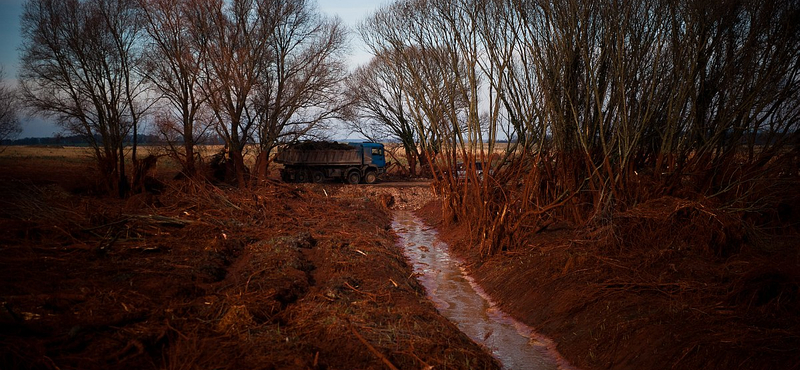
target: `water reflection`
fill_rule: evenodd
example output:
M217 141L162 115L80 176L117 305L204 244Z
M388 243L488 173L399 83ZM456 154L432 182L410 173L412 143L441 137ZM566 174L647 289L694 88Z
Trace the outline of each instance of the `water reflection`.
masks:
M464 272L461 263L450 256L446 244L438 239L436 231L425 227L421 221L411 213L406 211L397 211L394 216L393 227L400 238L400 242L406 254L413 264L413 269L440 313L456 324L461 330L476 342L485 346L503 365L505 369L525 369L546 370L570 367L557 360L558 356L552 352L552 343L532 332L530 328L510 318L492 305L481 290Z

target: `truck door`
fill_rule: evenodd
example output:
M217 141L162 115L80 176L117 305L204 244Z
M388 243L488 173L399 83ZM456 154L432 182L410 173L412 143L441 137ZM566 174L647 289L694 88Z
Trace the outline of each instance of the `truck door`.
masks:
M373 164L379 168L382 168L386 166L385 156L384 149L382 145L378 146L374 146L370 147L370 152L372 160L372 164Z

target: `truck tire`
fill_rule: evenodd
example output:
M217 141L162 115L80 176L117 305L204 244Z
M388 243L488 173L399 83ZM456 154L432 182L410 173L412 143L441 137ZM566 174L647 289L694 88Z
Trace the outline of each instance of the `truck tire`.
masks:
M358 171L351 171L347 176L347 182L350 184L357 184L361 181L361 177Z
M297 171L295 175L295 179L297 183L303 183L307 182L308 178L306 171L300 170L301 171Z
M317 183L322 183L325 179L325 177L322 171L317 170L317 171L312 172L311 178L312 182Z
M366 173L364 177L364 182L367 184L373 184L376 182L377 178L377 176L375 172L374 171L370 171Z

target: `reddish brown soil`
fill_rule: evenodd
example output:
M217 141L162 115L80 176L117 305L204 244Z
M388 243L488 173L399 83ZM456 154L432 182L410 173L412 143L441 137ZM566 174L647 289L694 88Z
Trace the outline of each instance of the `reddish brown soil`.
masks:
M328 197L316 188L273 183L254 190L222 189L205 184L167 180L160 195L137 195L125 201L93 194L92 174L85 163L69 163L48 158L0 159L0 369L383 369L392 366L403 369L471 369L498 368L494 360L436 312L413 277L389 228L389 212L368 197Z
M615 215L608 224L581 229L555 224L541 232L526 244L484 260L479 259L464 225L445 225L441 223L441 206L433 202L419 212L427 221L439 227L443 236L470 264L470 271L482 286L504 310L557 342L557 348L569 361L584 369L800 369L800 257L795 230L771 230L780 236L757 235L721 213L688 201L666 197L640 205L622 214Z

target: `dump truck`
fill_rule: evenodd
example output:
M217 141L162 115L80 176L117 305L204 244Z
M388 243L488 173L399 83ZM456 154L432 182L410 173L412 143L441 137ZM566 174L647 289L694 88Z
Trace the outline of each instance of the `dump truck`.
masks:
M351 143L347 144L323 141L306 141L287 145L279 149L275 161L283 165L281 172L281 177L284 182L313 182L317 183L332 179L340 179L351 184L365 183L371 184L377 181L378 176L385 172L386 164L383 144L371 142Z

